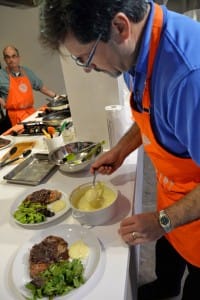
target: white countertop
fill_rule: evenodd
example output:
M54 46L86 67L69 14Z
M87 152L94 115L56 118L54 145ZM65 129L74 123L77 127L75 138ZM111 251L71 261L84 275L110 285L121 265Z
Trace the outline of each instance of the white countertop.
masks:
M136 180L137 150L126 161L122 167L110 176L106 176L98 175L98 180L109 181L119 190L119 197L117 213L113 220L108 225L98 226L89 229L94 233L101 243L101 260L94 274L81 290L81 295L77 294L77 298L73 297L73 300L97 300L108 299L122 300L135 299L130 297L129 272L129 261L130 253L129 248L121 239L117 232L119 227L120 220L131 213L132 209L134 194L134 189ZM16 224L11 217L10 211L12 203L23 193L34 187L24 185L7 183L2 177L15 167L10 165L0 170L0 202L1 206L0 215L0 247L1 251L0 260L0 299L7 300L14 300L21 299L14 287L12 280L12 263L18 249L21 246L40 230L45 230L42 228L33 230L25 228ZM72 190L79 185L87 182L91 182L92 178L91 174L87 171L74 174L61 173L58 169L49 179L46 183L60 189L69 195ZM37 140L36 148L34 148L33 152L44 152L44 148L43 137L14 137L12 141L17 142L32 140ZM69 212L64 218L60 218L63 224L77 224ZM57 225L61 222L58 220L54 223L50 223L48 227ZM9 149L0 150L0 157ZM72 300L70 296L62 298ZM40 184L37 188L40 189Z

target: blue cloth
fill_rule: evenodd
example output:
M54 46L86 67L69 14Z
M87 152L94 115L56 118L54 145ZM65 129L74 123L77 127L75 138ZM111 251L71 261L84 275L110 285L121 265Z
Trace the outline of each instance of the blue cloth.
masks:
M171 153L180 157L191 158L200 166L200 56L199 52L200 46L200 24L186 16L170 11L163 7L164 15L164 23L159 46L153 68L151 83L151 122L154 134L159 144ZM150 36L154 6L151 0L151 10L144 33L136 66L124 74L124 78L130 90L137 94L138 107L140 110L143 91L146 75Z
M6 100L8 95L9 87L9 77L7 72L5 69L1 69L0 72L0 94L2 98ZM21 67L21 69L25 71L25 73L29 79L31 83L33 89L37 91L38 91L42 88L43 84L42 80L37 77L34 73L33 71L26 67Z

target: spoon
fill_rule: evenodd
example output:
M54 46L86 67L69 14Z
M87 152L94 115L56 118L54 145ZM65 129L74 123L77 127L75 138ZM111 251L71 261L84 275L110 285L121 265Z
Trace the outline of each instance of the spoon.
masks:
M0 166L1 168L10 157L11 156L15 153L16 153L17 149L17 148L15 145L14 148L13 146L4 158L0 163Z
M28 150L25 150L22 154L17 157L2 164L1 167L3 167L12 163L22 158L24 158L28 156L32 151L31 149L26 149Z
M92 184L94 188L95 187L96 181L96 177L97 173L95 169L94 172Z

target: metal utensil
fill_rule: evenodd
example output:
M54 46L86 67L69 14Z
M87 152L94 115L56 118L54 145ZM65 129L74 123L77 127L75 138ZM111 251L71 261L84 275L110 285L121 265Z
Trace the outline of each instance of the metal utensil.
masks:
M93 178L93 182L92 183L93 187L95 187L96 179L97 172L98 171L94 170Z
M7 156L6 154L4 158L0 163L0 167L3 167L5 163L10 157L11 156L15 153L16 153L17 149L17 147L15 146L13 147L12 147L8 153L7 152Z
M11 160L7 161L0 166L3 167L12 163L22 158L24 158L28 156L32 151L31 149L26 149L28 150L25 150L22 154L15 158Z
M53 112L46 115L42 118L43 125L44 124L45 124L49 126L60 126L65 119L71 117L71 113L69 108Z

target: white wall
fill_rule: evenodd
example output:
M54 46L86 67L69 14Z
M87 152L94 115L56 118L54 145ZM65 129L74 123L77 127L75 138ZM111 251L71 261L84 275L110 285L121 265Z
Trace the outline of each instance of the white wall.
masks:
M67 90L69 97L71 110L76 132L77 139L83 139L97 141L105 140L108 141L108 134L106 116L104 108L106 105L119 103L118 86L117 80L112 78L107 75L93 71L90 73L86 73L79 67L78 67L70 57L64 59L61 55L61 63Z

